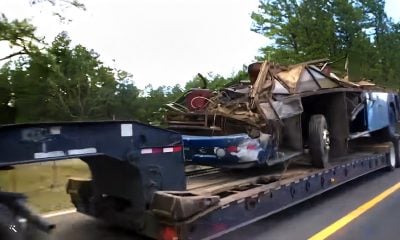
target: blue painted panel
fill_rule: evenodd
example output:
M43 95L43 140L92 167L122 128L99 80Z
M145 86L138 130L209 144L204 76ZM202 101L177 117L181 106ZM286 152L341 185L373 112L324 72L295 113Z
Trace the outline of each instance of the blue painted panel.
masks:
M221 167L221 166L228 167L237 167L244 166L248 167L254 165L265 164L268 159L274 152L271 141L265 138L266 134L263 139L259 138L253 139L246 134L234 134L236 135L216 136L194 136L184 135L183 140L185 160L194 164L207 165ZM232 147L236 149L232 152L227 149Z
M381 129L385 127L389 126L390 122L389 121L389 115L388 111L389 105L388 98L389 94L388 93L380 92L367 92L367 117L368 129L369 131L373 131Z
M238 144L242 141L249 138L250 137L246 134L232 134L234 135L220 136L200 136L184 135L182 136L185 148L186 147L225 147Z

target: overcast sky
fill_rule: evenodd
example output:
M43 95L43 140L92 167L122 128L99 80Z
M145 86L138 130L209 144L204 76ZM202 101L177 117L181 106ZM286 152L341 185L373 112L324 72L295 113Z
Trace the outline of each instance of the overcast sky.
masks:
M268 40L260 35L250 31L251 23L250 12L257 10L258 0L115 0L111 1L101 0L81 0L87 7L86 12L71 8L64 11L64 15L73 20L68 24L62 24L50 13L54 10L43 5L29 6L29 0L0 0L0 13L5 13L9 19L18 18L29 18L37 28L37 34L44 37L49 44L60 31L67 31L74 44L81 44L99 53L103 61L109 66L125 70L133 74L136 85L141 88L148 84L155 86L179 84L183 85L190 80L199 72L205 75L209 72L218 73L227 76L240 69L244 65L252 62L260 47L267 44ZM386 0L387 4L386 8L389 15L399 21L400 15L398 0ZM0 56L4 56L11 51L4 44L0 46Z

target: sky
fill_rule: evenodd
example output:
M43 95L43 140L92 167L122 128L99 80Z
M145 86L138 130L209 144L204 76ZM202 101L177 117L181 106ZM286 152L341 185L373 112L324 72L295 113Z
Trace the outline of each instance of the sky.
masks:
M19 19L28 18L37 28L38 35L44 37L46 42L51 43L55 36L62 31L67 31L74 44L81 44L100 53L100 59L108 66L130 72L133 76L136 86L143 88L149 84L153 86L184 84L193 78L198 72L206 76L210 72L228 77L242 68L243 64L247 64L253 62L259 48L268 44L268 39L250 30L252 22L250 16L252 12L257 10L258 0L115 0L111 1L101 0L80 0L86 5L87 11L70 8L64 9L62 14L73 21L66 23L62 23L52 16L54 9L45 4L30 5L28 0L0 0L0 13L4 13L9 19ZM386 0L386 11L388 15L396 20L400 20L400 0ZM0 57L12 52L7 45L0 43Z

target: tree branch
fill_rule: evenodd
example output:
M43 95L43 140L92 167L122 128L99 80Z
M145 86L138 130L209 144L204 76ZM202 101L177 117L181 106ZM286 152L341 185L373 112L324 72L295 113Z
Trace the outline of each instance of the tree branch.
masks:
M29 53L24 50L22 50L17 52L16 52L2 58L0 58L0 61L3 61L11 58L15 56L28 54Z

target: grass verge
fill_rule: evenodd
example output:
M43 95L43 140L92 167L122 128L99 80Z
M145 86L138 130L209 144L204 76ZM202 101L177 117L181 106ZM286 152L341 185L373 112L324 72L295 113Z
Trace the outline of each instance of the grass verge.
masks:
M90 172L88 166L82 161L78 159L65 160L67 161L49 162L23 165L17 166L13 169L0 171L0 187L3 191L20 192L26 194L28 197L28 202L30 206L41 213L69 208L73 207L70 201L69 195L67 194L65 189L68 177L90 178Z

